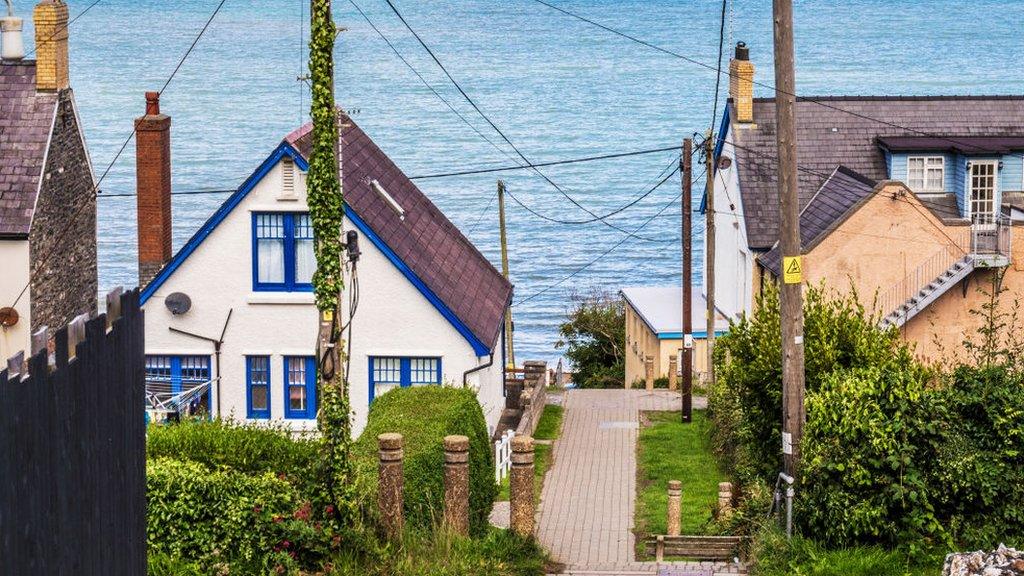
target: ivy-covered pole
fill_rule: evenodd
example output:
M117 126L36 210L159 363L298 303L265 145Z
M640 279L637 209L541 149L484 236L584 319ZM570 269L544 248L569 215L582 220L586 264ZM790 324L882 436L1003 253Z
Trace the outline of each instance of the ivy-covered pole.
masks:
M323 449L324 480L329 494L343 520L352 508L353 467L350 458L351 430L349 397L343 361L340 321L343 284L342 233L344 210L338 158L339 154L338 122L334 96L334 70L333 53L336 29L332 16L331 0L311 0L310 72L312 85L311 109L313 143L307 177L308 201L313 229L317 268L313 280L315 298L320 317L318 335L318 395L320 399L318 423Z

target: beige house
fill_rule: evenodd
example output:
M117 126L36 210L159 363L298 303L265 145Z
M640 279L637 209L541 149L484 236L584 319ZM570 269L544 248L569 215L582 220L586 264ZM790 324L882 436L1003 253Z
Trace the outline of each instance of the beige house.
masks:
M683 347L682 316L682 287L627 287L620 291L625 303L626 342L625 383L629 385L646 380L645 358L652 358L656 378L667 377L669 370L669 357L674 355L678 359ZM696 291L692 296L691 319L693 330L693 370L698 379L707 374L707 347L706 316L707 302L703 296ZM724 335L728 330L729 322L720 312L716 317L716 336Z

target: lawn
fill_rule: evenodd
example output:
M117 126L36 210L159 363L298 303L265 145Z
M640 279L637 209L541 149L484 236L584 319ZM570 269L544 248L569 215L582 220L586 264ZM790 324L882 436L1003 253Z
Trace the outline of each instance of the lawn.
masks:
M727 479L719 469L709 445L709 423L704 411L694 410L692 423L681 424L679 412L644 412L641 418L642 427L639 438L637 480L638 489L635 522L636 541L641 543L647 534L666 534L667 488L668 480L680 480L682 484L681 534L699 535L703 533L717 500L718 483Z
M534 440L556 440L560 434L562 419L564 410L562 406L553 405L549 404L545 406L535 431ZM534 448L535 488L535 497L539 500L545 474L552 462L552 445L535 443ZM509 480L507 476L501 483L499 493L497 497L498 501L509 501Z
M941 553L930 556L925 555L912 561L904 553L875 546L861 546L835 550L829 550L808 539L796 537L788 543L780 530L764 530L758 536L754 554L754 562L750 573L755 576L934 576L940 573L944 558Z

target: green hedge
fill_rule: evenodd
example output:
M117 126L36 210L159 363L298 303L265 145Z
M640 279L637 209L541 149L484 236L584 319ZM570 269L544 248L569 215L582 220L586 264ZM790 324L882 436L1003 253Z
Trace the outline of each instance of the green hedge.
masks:
M443 508L443 438L447 435L466 435L470 441L470 528L473 535L481 535L487 530L489 513L498 490L494 480L492 447L482 411L475 395L470 390L442 387L413 387L393 390L374 400L370 409L367 426L353 449L362 475L376 475L378 459L378 435L390 431L404 435L404 496L407 522L414 526L429 527L440 521ZM375 487L377 482L367 481L367 485ZM365 500L373 502L373 496L368 494Z
M219 420L193 420L169 425L151 425L147 432L147 457L152 458L171 458L201 463L213 468L227 468L248 473L275 472L301 476L315 460L317 452L317 443L309 439L295 438L285 429L269 425L261 425Z

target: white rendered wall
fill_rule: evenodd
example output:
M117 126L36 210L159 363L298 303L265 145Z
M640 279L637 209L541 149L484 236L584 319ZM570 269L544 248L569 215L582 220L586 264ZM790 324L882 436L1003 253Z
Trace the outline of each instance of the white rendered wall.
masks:
M213 344L169 331L169 326L215 338L220 334L229 309L233 310L222 349L220 410L224 417L246 419L246 355L269 355L271 359L271 418L284 421L294 429L314 429L316 420L284 420L283 356L313 356L317 329L317 314L311 293L252 292L251 216L253 212L276 211L306 212L304 178L297 179L298 200L279 200L282 172L280 164L272 169L146 303L146 354L209 354L214 372ZM365 427L369 397L369 356L426 356L442 358L442 376L446 385L462 386L464 372L488 361L488 357L478 358L469 343L365 236L360 235L361 257L358 266L360 300L352 328L350 391L355 435ZM471 375L467 384L480 390L479 395L489 426L495 427L504 404L501 359L497 356L492 368ZM162 301L171 292L185 292L192 300L192 310L181 317L172 316ZM346 230L355 226L346 218Z
M18 297L29 281L29 244L27 240L0 240L0 307L10 306ZM0 327L0 370L6 368L6 359L25 349L27 356L30 345L31 320L30 315L31 289L23 294L15 307L19 315L17 325L7 328ZM51 327L56 329L61 327Z
M738 169L732 144L735 128L730 128L720 156L733 159L731 167L717 170L715 182L715 206L716 212L715 293L716 305L728 318L736 318L742 313L750 314L752 310L752 285L754 258L748 246L740 187L738 180ZM705 261L705 279L707 276L707 267Z

